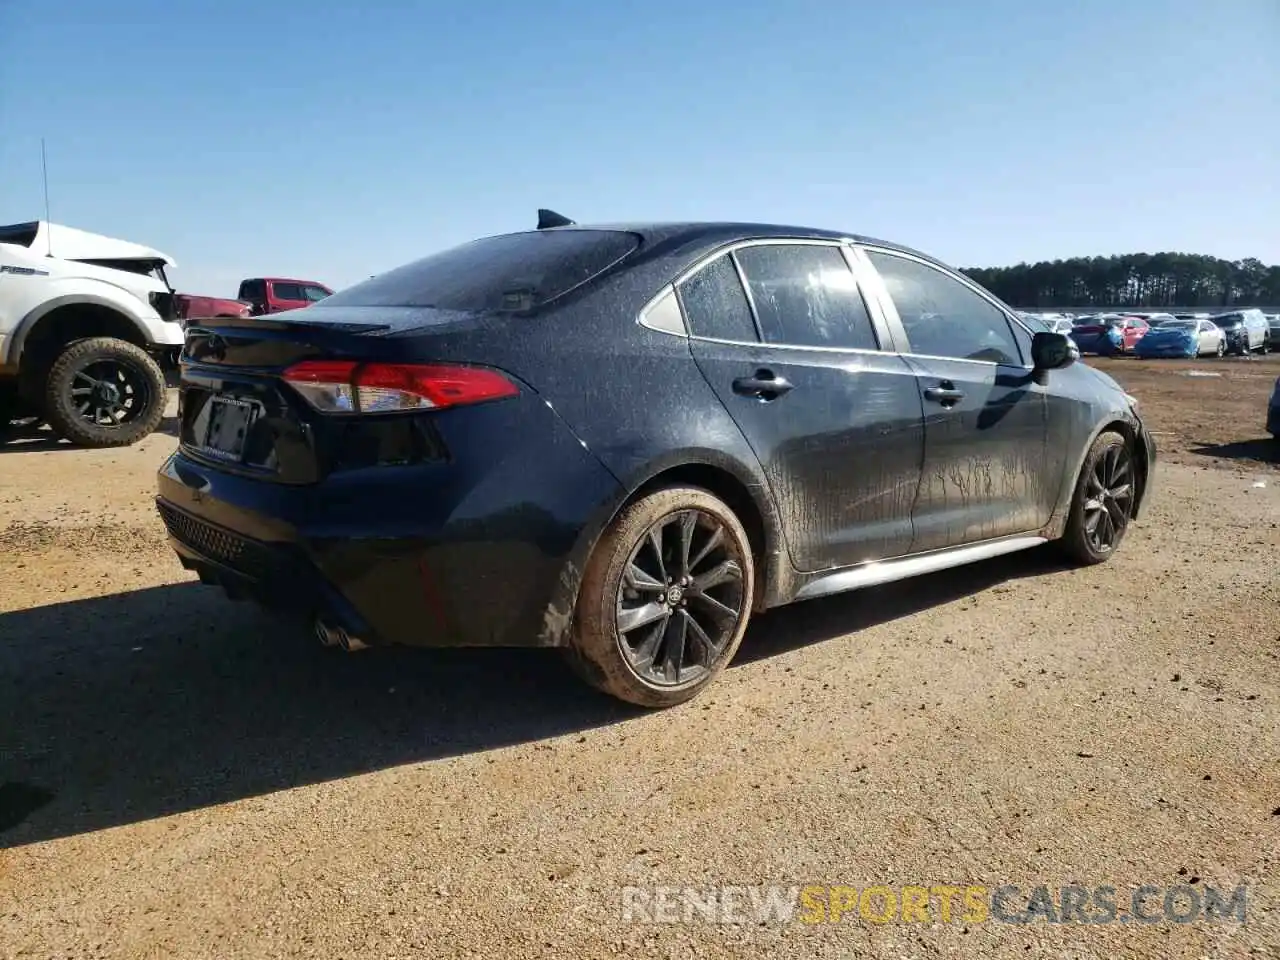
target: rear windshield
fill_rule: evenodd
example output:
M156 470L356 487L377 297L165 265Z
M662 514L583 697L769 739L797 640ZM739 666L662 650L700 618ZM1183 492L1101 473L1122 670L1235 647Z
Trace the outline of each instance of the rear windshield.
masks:
M618 231L574 229L511 234L477 240L402 266L339 292L324 301L324 306L405 307L427 307L463 311L498 310L521 311L535 308L594 278L637 248L640 241L635 234Z

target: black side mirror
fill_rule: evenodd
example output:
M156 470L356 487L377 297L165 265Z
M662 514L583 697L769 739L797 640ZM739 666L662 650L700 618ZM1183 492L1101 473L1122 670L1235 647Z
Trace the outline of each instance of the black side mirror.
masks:
M1065 334L1050 332L1038 332L1033 335L1031 352L1034 367L1037 371L1065 368L1080 358L1079 350L1073 341Z

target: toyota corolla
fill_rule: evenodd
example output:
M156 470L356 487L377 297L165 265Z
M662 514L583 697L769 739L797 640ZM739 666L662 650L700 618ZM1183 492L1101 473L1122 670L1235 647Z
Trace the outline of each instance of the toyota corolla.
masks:
M181 563L204 581L307 617L323 642L351 650L380 644L558 647L584 679L616 697L651 708L674 705L702 691L733 658L753 612L939 570L1053 542L1078 563L1095 564L1113 556L1147 496L1156 452L1136 402L1106 375L1085 365L1067 335L1028 328L1010 308L946 264L897 244L821 229L726 223L580 225L543 210L536 229L476 240L376 276L293 315L211 321L190 328L182 362L180 446L159 471L157 504Z

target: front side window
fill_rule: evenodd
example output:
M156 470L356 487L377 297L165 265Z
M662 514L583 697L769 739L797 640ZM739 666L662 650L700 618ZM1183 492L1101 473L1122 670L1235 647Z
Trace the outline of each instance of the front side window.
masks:
M326 299L331 295L330 292L321 287L310 285L302 288L303 297L312 302L317 302Z
M679 285L678 292L687 320L692 336L738 342L753 343L758 339L749 304L733 262L728 254L720 256Z
M877 251L866 251L885 284L899 315L908 339L910 352L923 355L1015 365L1021 364L1021 355L1007 319L1002 311L964 284L935 268L911 259Z
M734 253L746 279L764 340L772 344L875 350L878 346L871 320L851 270L840 249L835 246L803 244L764 244L741 248Z

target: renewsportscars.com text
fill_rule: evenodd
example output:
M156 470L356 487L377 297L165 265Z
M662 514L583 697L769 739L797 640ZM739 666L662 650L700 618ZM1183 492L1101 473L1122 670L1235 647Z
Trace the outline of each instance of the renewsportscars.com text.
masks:
M1185 924L1200 922L1246 922L1247 889L1243 884L1229 891L1202 884L1144 885L1124 889L1104 883L1092 886L1071 884L1055 887L1048 885L832 885L826 884L689 887L683 886L624 887L621 899L621 920L633 923L671 923L780 924L796 922L810 924L861 922L882 924L897 923L1063 923L1092 925L1118 923Z

